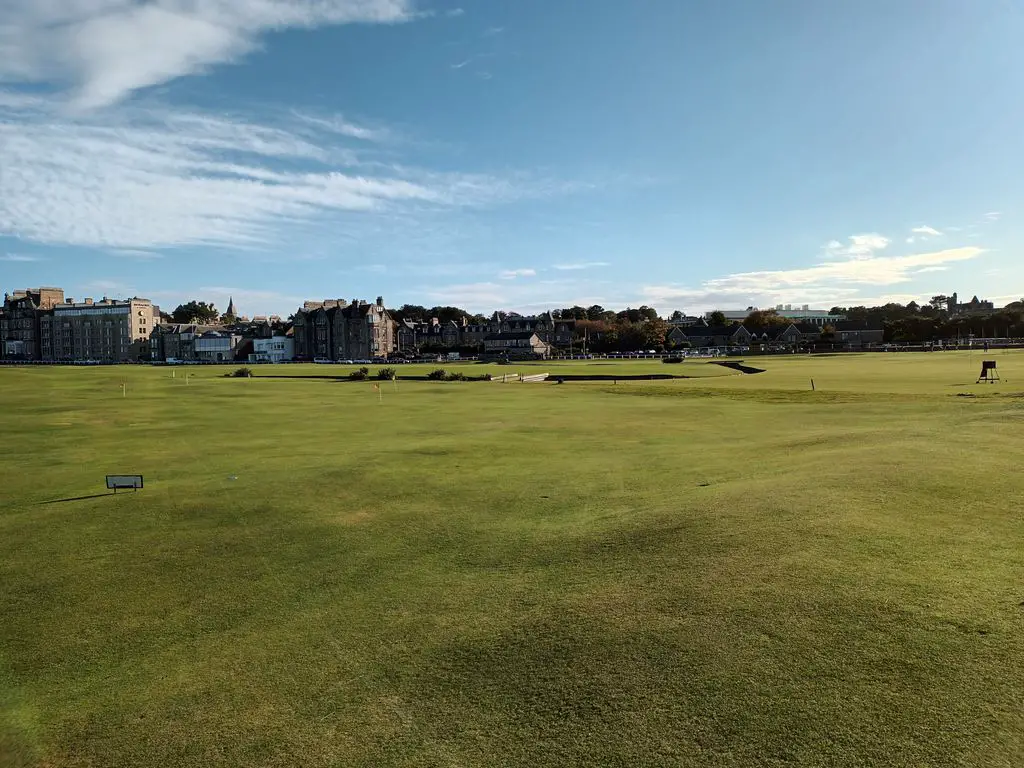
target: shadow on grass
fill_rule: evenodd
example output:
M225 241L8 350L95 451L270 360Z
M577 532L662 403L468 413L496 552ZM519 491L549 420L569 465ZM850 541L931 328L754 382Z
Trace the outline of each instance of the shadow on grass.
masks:
M64 498L38 502L39 505L44 505L69 502L86 500L107 497L113 497L118 495L112 492L104 493L75 497Z

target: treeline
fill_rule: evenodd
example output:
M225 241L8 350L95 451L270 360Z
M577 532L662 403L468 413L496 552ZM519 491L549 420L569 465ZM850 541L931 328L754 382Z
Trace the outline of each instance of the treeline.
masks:
M987 338L1024 338L1024 300L1014 302L1001 309L986 313L950 316L947 310L947 296L934 296L929 303L921 305L913 301L908 304L891 303L875 307L856 306L852 307L832 307L831 313L845 315L848 321L865 323L884 328L886 342L924 343L937 340L948 340L973 336Z
M949 316L947 297L940 295L923 304L912 301L908 304L890 303L879 306L831 307L831 314L845 316L846 320L884 329L886 342L921 343L974 336L979 337L1024 338L1024 299L989 313ZM663 348L672 323L683 320L685 314L678 309L663 319L656 309L647 305L616 311L597 305L587 307L577 306L551 310L555 319L575 319L575 342L595 352L626 351ZM481 324L489 322L491 317L448 305L429 307L406 304L389 311L396 321L429 322L433 317L442 322ZM214 306L204 302L190 301L177 307L170 316L176 322L226 322L234 319L218 313ZM759 310L752 308L743 323L749 328L791 323L771 309ZM708 318L711 325L725 325L724 315L717 311ZM498 317L513 319L522 315L514 312L498 312ZM826 335L831 335L832 328L825 327Z

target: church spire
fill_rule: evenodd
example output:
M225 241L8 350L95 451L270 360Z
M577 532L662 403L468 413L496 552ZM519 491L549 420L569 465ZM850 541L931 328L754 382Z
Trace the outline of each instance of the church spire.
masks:
M229 296L229 303L225 314L231 317L237 317L237 316L233 302L233 298Z

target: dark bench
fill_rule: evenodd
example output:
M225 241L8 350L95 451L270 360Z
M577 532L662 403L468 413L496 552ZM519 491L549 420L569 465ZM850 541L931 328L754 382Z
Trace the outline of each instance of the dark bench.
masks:
M106 488L112 490L116 493L118 489L133 489L134 492L143 487L143 475L106 475Z

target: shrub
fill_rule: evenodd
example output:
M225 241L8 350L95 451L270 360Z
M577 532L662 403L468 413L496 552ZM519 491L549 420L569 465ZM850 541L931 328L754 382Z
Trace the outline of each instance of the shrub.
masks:
M367 368L363 367L349 374L349 379L355 381L366 381L369 377L369 372Z
M446 381L466 381L466 375L461 372L454 372L446 374L445 378Z
M229 377L240 378L249 378L253 376L253 372L250 368L246 367L240 367L230 374L228 374Z
M427 375L428 380L443 381L446 377L446 371L443 369L435 369Z
M674 357L663 358L663 363L670 364L682 363L685 359L682 357L676 356Z
M389 367L378 369L376 376L377 380L388 381L395 380L397 377L397 373L396 369Z

